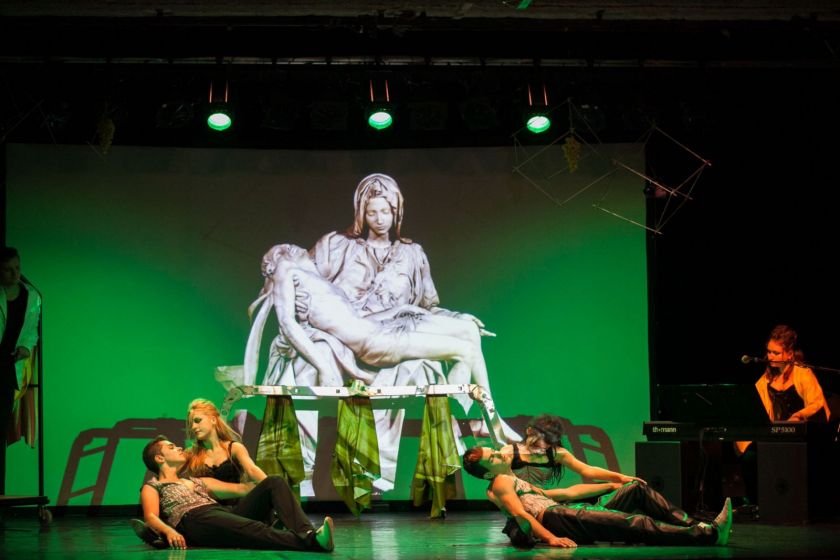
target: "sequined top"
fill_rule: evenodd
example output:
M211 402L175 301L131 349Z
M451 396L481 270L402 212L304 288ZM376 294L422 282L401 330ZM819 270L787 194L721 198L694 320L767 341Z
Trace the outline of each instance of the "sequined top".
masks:
M173 482L161 482L154 476L147 483L159 493L161 518L172 527L176 527L187 512L201 506L217 504L215 500L209 496L206 486L200 479L190 477L186 478L194 483L194 490L181 483Z
M514 489L524 508L529 514L536 518L544 511L549 508L558 505L556 501L535 490L529 483L514 476Z

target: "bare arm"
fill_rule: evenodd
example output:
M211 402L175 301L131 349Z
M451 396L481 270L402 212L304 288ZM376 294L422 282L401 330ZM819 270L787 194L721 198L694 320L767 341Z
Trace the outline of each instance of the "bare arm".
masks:
M231 446L231 452L236 462L241 466L248 476L250 480L256 483L260 482L266 478L265 472L259 467L255 463L252 459L246 447L241 442L234 442Z
M554 535L547 529L535 518L526 511L515 491L512 478L505 475L498 475L494 481L491 489L493 494L496 499L492 500L497 506L501 503L501 507L511 515L526 521L531 525L534 535L551 546L555 546L567 548L577 546L571 539L558 537Z
M573 485L567 488L559 488L542 490L543 494L558 502L573 501L601 495L620 488L622 484L617 482L605 482L607 483L585 484L581 484Z
M218 499L237 498L243 497L249 493L254 487L254 483L233 483L223 482L213 478L201 477L200 479L204 484L209 492L213 497Z
M560 462L565 466L585 478L595 480L601 480L621 483L625 483L634 481L645 482L644 480L633 476L626 475L598 467L591 466L577 459L567 450L563 448L556 448L555 451L560 458Z
M165 523L160 517L160 505L158 492L152 487L147 484L141 488L141 500L144 516L144 521L154 530L165 537L170 547L183 549L186 548L186 542L183 536L172 527Z

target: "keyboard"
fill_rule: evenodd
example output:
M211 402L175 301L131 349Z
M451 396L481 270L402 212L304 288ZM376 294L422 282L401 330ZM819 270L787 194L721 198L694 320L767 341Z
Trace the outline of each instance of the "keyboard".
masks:
M806 422L775 422L764 425L748 426L721 425L709 426L694 423L659 421L652 421L643 423L643 433L649 441L673 441L720 440L736 441L740 440L761 441L807 441L809 432L821 432L818 428L819 424L810 424Z

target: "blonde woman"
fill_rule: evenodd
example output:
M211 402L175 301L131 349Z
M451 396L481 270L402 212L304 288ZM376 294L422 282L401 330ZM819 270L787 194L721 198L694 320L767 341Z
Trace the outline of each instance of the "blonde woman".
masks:
M231 428L221 416L216 406L210 400L199 398L189 403L186 430L188 439L192 439L195 443L189 450L188 458L183 471L191 476L213 478L225 482L249 482L260 483L267 475L255 464L237 432Z

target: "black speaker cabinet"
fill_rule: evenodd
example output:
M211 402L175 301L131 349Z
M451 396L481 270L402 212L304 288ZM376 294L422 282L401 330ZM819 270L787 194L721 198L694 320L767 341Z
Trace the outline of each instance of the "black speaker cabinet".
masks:
M800 523L808 520L808 451L806 443L792 442L759 442L757 451L758 473L758 502L760 519L769 523Z
M643 479L654 489L660 493L673 503L682 505L687 496L684 495L684 480L681 447L680 442L636 442L635 452L636 458L636 476Z

